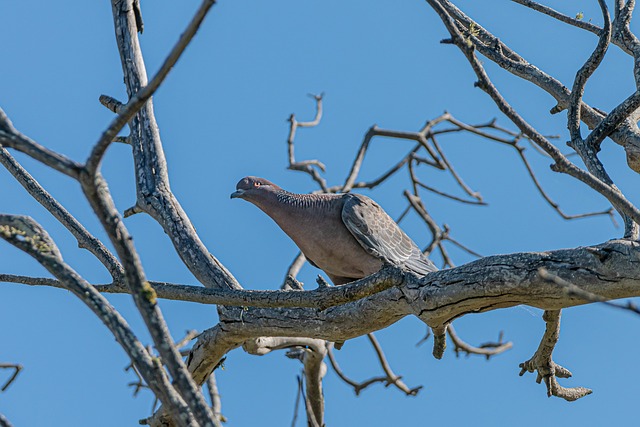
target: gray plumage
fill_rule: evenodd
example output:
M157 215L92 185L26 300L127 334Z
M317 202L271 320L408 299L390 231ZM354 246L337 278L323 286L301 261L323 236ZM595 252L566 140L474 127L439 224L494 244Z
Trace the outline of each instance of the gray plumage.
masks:
M311 264L323 270L336 286L376 273L385 262L402 267L419 276L423 276L437 269L433 263L425 257L417 246L386 213L380 206L368 197L357 194L295 194L284 190L266 179L254 177L244 177L236 186L237 190L230 197L244 199L256 205L274 220L280 227L297 245Z

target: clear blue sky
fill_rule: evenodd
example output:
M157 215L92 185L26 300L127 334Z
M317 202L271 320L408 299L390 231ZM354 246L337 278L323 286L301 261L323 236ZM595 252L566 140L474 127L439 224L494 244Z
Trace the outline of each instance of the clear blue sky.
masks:
M297 140L298 159L318 158L328 165L326 177L332 185L342 181L366 130L373 125L412 132L445 110L467 123L478 123L494 118L511 128L483 92L473 87L474 77L458 49L438 42L449 35L426 2L368 1L252 1L220 1L155 98L155 109L168 160L172 187L209 248L248 289L275 289L297 249L276 226L255 207L228 197L238 179L246 175L264 176L293 191L304 192L316 189L306 175L286 170L286 118L294 111L302 120L313 116L313 103L305 94L325 92L325 115L319 128L300 130ZM378 334L392 365L409 386L425 385L417 397L407 398L395 389L373 386L358 397L330 371L325 379L326 419L328 426L369 425L540 425L574 424L588 426L630 424L636 417L640 378L636 369L640 319L627 313L593 305L565 310L555 361L573 371L574 379L560 380L563 386L589 386L595 393L573 404L546 397L544 386L536 384L533 375L518 377L518 364L533 355L544 327L539 310L522 307L466 317L455 323L460 336L475 344L495 339L501 329L515 345L512 350L488 362L479 357L458 358L449 350L441 362L431 358L431 343L415 348L426 329L417 319L407 318ZM5 2L0 6L3 65L0 69L0 103L16 127L40 143L82 162L113 115L98 103L100 93L126 100L108 1L41 2ZM16 383L0 396L0 410L17 426L99 426L132 425L149 414L153 397L144 391L135 399L127 385L134 377L122 370L129 362L106 328L68 291L0 283L0 362L19 362L25 367ZM462 134L440 141L468 183L483 194L489 207L468 207L430 194L424 201L438 222L450 225L453 236L482 254L536 251L600 243L623 233L604 217L565 222L539 197L518 159L510 148ZM596 37L564 26L509 2L461 2L459 6L533 63L571 85L574 74L596 44ZM233 426L290 424L300 363L285 358L281 351L260 358L235 350L218 376L224 413ZM69 264L94 283L108 280L105 270L76 244L67 232L30 198L5 170L0 170L0 212L32 215L52 234ZM145 32L141 37L148 71L153 74L200 2L143 1ZM126 219L150 279L196 284L158 225L144 215ZM488 71L511 103L540 131L567 139L565 115L548 115L552 98L485 61ZM608 110L634 91L631 59L613 48L587 88L586 101ZM575 181L548 171L549 161L528 150L543 185L568 214L607 208L605 200ZM104 236L75 182L45 169L24 156L15 155L41 183L98 236ZM126 146L112 146L103 169L121 211L133 205L135 195L130 153ZM162 300L161 307L176 339L187 329L207 329L218 321L214 307ZM366 338L349 341L337 355L347 374L358 380L379 374ZM615 181L637 203L637 176L627 170L621 148L606 140L601 154ZM375 140L361 176L373 178L411 146L404 141ZM0 241L0 272L44 276L46 271L25 255ZM366 193L378 200L393 217L401 213L407 176L402 174L378 190ZM583 11L585 20L602 21L595 2L557 1L548 3L571 15ZM150 342L128 296L108 296L145 341ZM443 189L453 189L445 174L426 169L421 172L425 182ZM413 217L402 226L418 242L427 242L427 230ZM301 279L311 284L318 271L306 266ZM473 258L452 249L455 262L461 264Z

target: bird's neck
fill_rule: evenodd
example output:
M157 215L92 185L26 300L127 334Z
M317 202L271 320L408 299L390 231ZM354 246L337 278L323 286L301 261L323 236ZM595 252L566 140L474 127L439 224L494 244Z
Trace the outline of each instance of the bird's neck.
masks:
M335 195L294 194L280 189L265 195L257 200L251 201L262 210L276 222L288 235L291 228L295 228L304 224L310 217L311 212L315 215L321 214L332 207L328 201Z

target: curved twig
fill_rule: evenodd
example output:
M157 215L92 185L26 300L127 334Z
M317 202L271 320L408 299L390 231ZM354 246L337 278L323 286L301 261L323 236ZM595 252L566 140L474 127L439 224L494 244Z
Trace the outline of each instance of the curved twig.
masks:
M452 324L449 324L447 328L447 332L454 345L454 351L458 357L461 352L467 355L475 354L485 356L487 360L494 356L504 352L513 347L513 345L511 341L504 343L502 341L503 336L502 331L497 342L491 342L485 343L477 347L471 345L459 338Z

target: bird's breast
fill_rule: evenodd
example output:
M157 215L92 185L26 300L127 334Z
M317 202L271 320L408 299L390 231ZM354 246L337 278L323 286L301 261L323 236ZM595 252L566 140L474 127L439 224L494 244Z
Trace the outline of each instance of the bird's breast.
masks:
M372 274L378 271L383 264L380 260L367 253L346 228L339 216L335 215L321 218L310 218L301 216L285 224L279 224L305 255L309 259L321 269L330 275L342 277L359 278Z

